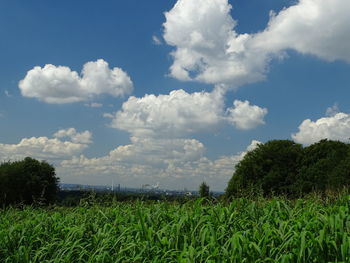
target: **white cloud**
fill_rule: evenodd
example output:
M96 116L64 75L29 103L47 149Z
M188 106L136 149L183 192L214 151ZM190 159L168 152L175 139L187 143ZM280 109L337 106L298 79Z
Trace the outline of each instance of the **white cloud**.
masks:
M223 93L221 89L216 89L212 92L200 92L188 93L183 90L176 90L172 91L167 95L145 95L143 98L131 97L122 105L122 110L117 112L114 119L112 120L111 127L127 131L133 136L142 137L164 137L168 138L181 137L197 132L212 131L216 129L227 122L240 129L252 129L264 123L263 118L267 114L267 110L251 104L247 101L242 102L237 100L234 102L235 108L229 108L225 114L225 109ZM106 114L105 117L112 117Z
M105 180L109 183L108 178L114 177L117 182L139 188L142 184L160 181L162 187L178 189L184 186L190 189L197 189L199 184L204 180L213 186L212 190L223 190L234 172L234 167L244 156L247 151L254 149L259 142L254 140L247 148L246 151L231 156L222 156L215 160L211 160L203 156L205 149L203 144L197 140L191 139L143 139L132 137L132 144L118 147L107 155L99 158L93 158L89 159L82 155L62 162L59 171L63 176L66 174L88 177L92 177L96 180ZM75 181L79 178L75 176Z
M327 108L326 111L326 116L329 117L333 117L335 115L340 112L339 109L338 104L336 103L332 106Z
M183 90L175 90L166 95L146 95L142 98L130 97L122 106L122 110L116 113L115 119L113 119L111 126L123 130L130 132L133 136L144 137L181 137L191 133L214 129L218 125L222 118L223 110L223 100L222 95L218 90L211 93L203 92L188 93Z
M120 146L113 150L108 155L98 158L88 158L83 155L79 157L74 157L70 160L66 160L62 161L58 171L63 175L67 174L86 177L94 177L94 182L104 180L111 176L115 176L118 182L130 186L139 187L143 184L153 181L165 181L180 177L184 178L192 176L189 173L185 177L179 173L174 173L173 167L177 167L181 169L189 162L195 162L202 158L205 149L202 143L193 139L167 139L141 138L131 137L131 144ZM75 181L79 178L75 176Z
M100 103L90 102L92 103L88 103L84 104L86 107L97 108L99 108L103 106L104 105Z
M18 144L0 144L0 160L16 160L21 159L27 156L40 159L51 160L59 159L70 158L75 155L80 154L88 145L90 143L91 133L87 131L78 134L75 130L68 129L65 134L72 139L64 141L58 139L58 137L62 137L64 136L59 136L55 138L41 137L37 137L25 138L21 140ZM57 133L64 134L63 129Z
M161 45L162 43L162 41L155 35L153 35L152 38L153 43L156 45Z
M164 27L164 39L168 44L177 47L172 53L174 61L170 69L171 76L183 80L192 80L215 84L226 84L236 87L242 84L262 80L266 71L266 54L258 50L251 49L248 45L251 40L251 36L247 34L237 34L233 29L236 23L232 18L230 14L231 6L227 0L205 0L201 1L193 0L179 0L170 12L165 13L166 21L163 25Z
M261 108L255 105L250 105L249 101L243 101L235 100L233 104L234 104L234 107L227 110L228 120L236 127L240 129L245 130L252 129L260 125L265 124L264 119L264 118L267 113L268 112L266 108Z
M70 128L66 129L62 129L57 131L53 136L53 137L58 138L63 138L67 137L71 139L72 142L77 143L88 144L92 142L92 134L90 131L86 131L82 132L81 133L77 132L75 128Z
M230 15L231 6L227 0L179 0L170 11L165 13L166 20L164 24L164 38L167 44L176 47L172 54L174 61L170 69L170 75L181 80L191 80L213 84L223 84L232 88L236 88L243 84L263 80L268 70L269 62L275 58L283 58L285 50L292 49L304 54L310 54L329 61L338 59L350 62L350 26L350 17L347 13L350 9L350 2L346 0L301 0L294 5L284 9L279 14L272 14L265 30L255 34L238 34L234 29L236 23Z
M100 59L95 62L88 62L84 65L82 73L83 76L81 80L81 84L83 89L88 91L89 94L94 94L96 95L104 93L117 97L123 96L132 92L133 85L131 80L129 76L121 69L116 67L112 69L109 69L108 63L101 59Z
M292 135L293 140L299 143L307 145L317 142L322 139L326 139L337 140L345 142L349 142L350 126L350 115L345 113L338 113L333 116L321 118L314 122L309 119L303 121L299 127L299 131Z
M19 82L19 87L23 96L27 97L36 98L47 103L55 103L59 104L76 102L80 101L84 101L101 94L108 94L116 97L130 94L133 88L132 82L129 76L122 69L118 68L109 69L108 63L101 59L94 62L88 62L84 65L81 78L77 72L73 71L69 68L64 66L57 66L48 64L43 67L37 66L28 71L24 79Z
M293 49L304 54L311 54L328 61L341 60L350 62L350 47L348 44L350 41L350 16L348 15L350 8L350 1L346 0L300 0L297 4L283 10L279 14L272 16L265 31L257 35L255 41L255 46L261 48L274 52L280 50Z
M107 156L100 158L94 158L89 160L95 165L101 164L102 165L109 165L113 166L114 164L125 165L148 165L161 167L165 165L170 161L179 162L199 159L204 152L204 145L198 141L193 139L165 139L143 138L131 137L132 144L120 146L110 152ZM63 165L71 162L69 161L63 161ZM82 158L74 158L76 161ZM83 159L88 160L84 157Z
M252 140L249 146L247 147L245 152L243 152L242 158L243 158L245 154L249 151L251 151L255 149L258 145L262 143L263 142L261 142L257 140Z
M111 123L111 127L127 131L131 136L131 144L120 146L113 150L108 155L98 158L88 158L83 155L61 162L61 174L72 174L84 176L84 180L88 178L94 179L94 175L100 175L101 179L115 176L118 182L131 186L138 187L143 184L159 182L171 188L182 188L181 184L185 184L189 188L196 189L203 179L215 186L217 190L223 190L225 185L232 175L235 164L244 156L245 152L232 156L223 156L215 160L211 160L204 156L205 148L203 144L197 140L185 138L193 133L211 131L228 122L241 129L249 129L263 123L263 118L267 111L251 104L247 101L235 101L235 108L231 108L226 111L222 89L217 88L212 92L200 92L188 93L183 90L176 90L164 95L146 95L142 98L132 97L122 104L122 109L114 115L107 113L102 115L107 118L114 118ZM256 146L257 141L253 141L248 150Z
M114 115L110 113L103 113L103 115L101 115L105 118L109 118L113 119L114 117Z

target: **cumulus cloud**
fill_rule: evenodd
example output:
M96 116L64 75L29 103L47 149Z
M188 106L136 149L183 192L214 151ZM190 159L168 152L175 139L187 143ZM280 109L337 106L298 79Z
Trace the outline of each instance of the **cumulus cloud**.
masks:
M172 53L174 61L170 69L170 75L181 80L192 80L215 84L228 84L236 87L242 84L257 81L263 79L266 71L266 54L262 53L258 50L251 49L247 46L251 40L251 36L247 34L238 34L233 30L236 23L230 15L231 6L227 0L205 0L201 1L193 0L179 0L169 12L165 13L166 21L163 25L164 27L164 39L168 44L177 47Z
M77 132L75 128L69 128L67 129L62 129L57 131L53 136L56 138L63 138L67 137L71 139L71 141L75 143L90 144L92 141L92 134L90 131L86 131L82 132L81 133Z
M111 127L127 131L134 136L141 137L182 137L193 133L207 131L212 131L227 121L239 129L252 129L264 123L263 118L267 114L267 110L251 104L247 101L244 102L237 100L233 103L235 107L225 110L223 93L221 89L216 89L212 92L200 92L188 93L183 90L176 90L172 91L167 95L145 95L143 98L131 97L122 105L122 110L116 113L115 118L112 120ZM111 115L103 115L107 118Z
M215 190L223 190L226 185L227 181L231 178L235 165L243 158L247 151L254 149L259 142L253 140L246 150L235 155L229 156L222 156L214 160L211 160L204 156L205 149L203 144L197 140L191 139L155 139L153 138L143 139L132 137L132 144L118 147L105 156L98 158L88 158L83 155L68 160L62 161L59 171L63 174L72 174L84 176L84 178L91 176L99 176L99 178L109 178L114 175L119 182L137 187L145 183L160 181L162 185L168 185L172 188L178 189L181 187L181 183L186 182L185 186L191 189L196 189L201 181L205 180L213 185Z
M229 122L230 122L236 127L240 129L245 130L252 129L260 125L265 124L264 119L264 118L267 113L268 112L266 108L261 108L255 105L250 105L249 101L243 101L235 100L233 104L234 104L234 107L227 110L228 118Z
M108 155L98 158L88 158L83 155L62 162L61 167L63 173L82 175L90 174L91 179L96 173L105 177L117 175L119 182L137 187L142 184L160 181L161 184L170 185L174 188L182 188L181 183L193 189L197 188L199 183L204 179L209 183L215 184L218 190L223 190L233 171L235 164L244 156L245 152L230 156L224 156L211 160L205 156L205 147L199 140L187 138L194 133L212 131L225 123L229 123L240 129L251 129L263 123L263 119L267 111L246 101L235 100L234 107L225 110L224 93L222 89L217 88L210 92L200 92L188 93L183 90L175 90L165 95L146 95L140 98L132 97L122 104L122 109L113 115L106 112L103 116L107 118L113 117L111 127L127 131L131 136L131 144L120 146L113 150ZM247 150L253 149L258 142L254 140Z
M120 146L111 151L107 156L99 158L88 159L91 162L98 166L98 162L102 165L112 165L116 164L123 165L128 165L132 166L137 164L141 165L145 165L145 164L153 166L163 167L170 161L179 162L199 159L203 154L205 149L203 144L197 140L193 139L165 139L143 138L131 137L131 144ZM81 160L88 160L84 157L73 157L74 162ZM63 164L71 163L71 161L63 161Z
M191 133L214 129L220 122L223 110L223 99L221 93L215 91L211 93L203 92L188 93L183 90L175 90L166 95L145 95L143 98L131 97L127 101L123 103L121 111L117 112L115 117L112 122L111 126L123 130L130 132L133 136L144 137L156 137L160 136L171 137L181 137Z
M317 142L322 139L326 139L337 140L345 142L348 142L349 138L350 130L350 115L345 113L338 113L332 116L321 118L315 121L308 119L303 121L299 127L299 131L292 135L293 140L299 143L307 145Z
M91 143L91 133L87 131L81 133L77 133L74 128L63 130L58 131L54 136L56 138L40 137L23 138L18 144L0 144L0 160L16 160L21 159L28 156L35 158L48 160L49 159L59 159L70 158L75 155L80 154L83 150L87 148L88 144ZM69 137L71 140L64 141L59 139L57 139L63 137Z
M100 59L94 62L88 62L84 65L81 76L75 71L73 71L68 67L48 64L43 67L37 66L28 71L24 79L19 82L19 87L23 96L32 98L36 98L47 103L54 103L58 104L69 103L84 101L101 94L108 94L117 97L132 93L133 85L131 79L123 70L117 67L110 69L106 61Z
M278 50L293 49L304 54L311 54L328 61L343 60L350 63L350 47L348 44L350 41L350 26L349 28L350 19L348 12L350 9L350 2L346 0L300 0L297 4L284 9L276 15L272 15L268 25L265 31L257 35L254 41L255 47L262 48L274 52Z
M350 33L348 10L350 9L350 2L346 0L301 0L294 5L284 9L277 14L271 13L270 20L265 30L254 34L238 34L234 29L236 22L230 15L232 7L227 0L179 0L170 11L165 13L166 20L164 24L164 38L167 44L176 47L172 54L174 61L170 68L170 75L181 80L191 80L214 84L219 84L235 88L243 84L259 81L264 79L269 67L269 62L275 58L283 58L286 50L292 49L304 54L311 54L328 61L341 60L350 61Z
M167 180L170 178L178 178L182 175L174 172L174 167L181 169L190 162L194 162L202 158L205 149L203 144L197 140L191 139L169 139L141 138L131 137L131 144L120 146L111 151L108 155L97 158L88 158L83 155L67 160L62 161L59 170L60 174L73 174L77 176L91 177L95 177L95 181L111 176L116 176L118 182L132 186L138 187L142 184L154 181ZM183 178L190 176L190 174L186 174Z

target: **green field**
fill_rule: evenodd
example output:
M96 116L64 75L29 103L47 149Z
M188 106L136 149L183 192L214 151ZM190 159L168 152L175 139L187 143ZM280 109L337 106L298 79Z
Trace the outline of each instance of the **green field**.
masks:
M0 262L171 262L326 262L350 262L350 196L344 196L333 200L323 200L319 198L291 201L280 199L261 199L253 201L244 198L238 199L227 205L202 203L198 201L191 201L185 204L177 204L165 202L157 203L134 202L130 203L115 203L110 206L93 205L70 208L61 207L43 208L33 208L29 207L22 209L9 208L0 210Z

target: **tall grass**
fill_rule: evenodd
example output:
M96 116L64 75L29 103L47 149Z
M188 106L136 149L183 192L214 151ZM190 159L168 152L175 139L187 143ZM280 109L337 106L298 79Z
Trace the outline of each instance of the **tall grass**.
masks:
M349 195L329 202L316 199L290 201L279 199L252 201L244 198L236 199L228 205L218 204L213 205L199 201L187 203L183 205L167 203L114 203L111 207L95 206L68 208L57 207L49 209L41 209L28 207L23 209L8 208L0 211L0 262L136 262L308 262L350 262L350 230Z

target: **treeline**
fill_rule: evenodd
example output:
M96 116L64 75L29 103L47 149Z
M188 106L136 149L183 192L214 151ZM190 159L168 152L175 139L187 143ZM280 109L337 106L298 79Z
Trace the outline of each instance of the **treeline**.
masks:
M314 191L320 193L324 193L329 190L336 191L350 185L350 145L339 141L334 141L325 139L306 147L289 140L273 140L257 146L257 148L247 153L241 161L236 165L234 173L225 192L225 198L230 199L244 195L248 193L260 193L265 196L280 195L284 195L291 198L300 197Z
M290 198L297 198L314 191L320 193L324 193L329 190L334 192L350 185L350 144L325 139L306 147L289 140L273 140L259 145L253 150L247 153L241 161L236 165L234 173L225 191L224 199L228 200L237 197L255 194L266 196L283 195ZM62 205L79 205L83 202L90 202L93 195L94 202L107 203L114 201L132 201L137 200L176 201L182 203L190 198L186 197L146 194L97 194L89 195L84 192L62 192L58 195L59 191L58 184L59 180L56 176L54 167L45 161L39 161L29 157L21 161L0 163L0 207L15 204L49 204L54 203ZM204 183L199 188L200 197L212 199L209 190L209 186Z

